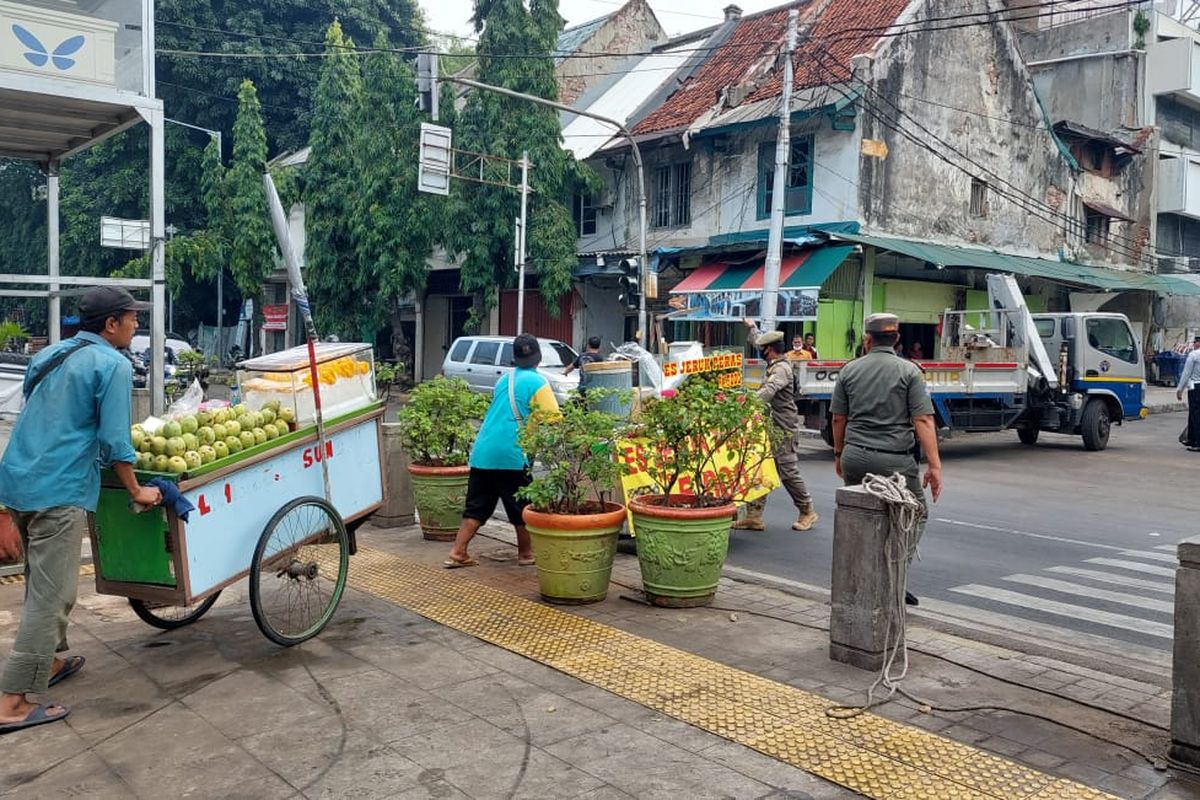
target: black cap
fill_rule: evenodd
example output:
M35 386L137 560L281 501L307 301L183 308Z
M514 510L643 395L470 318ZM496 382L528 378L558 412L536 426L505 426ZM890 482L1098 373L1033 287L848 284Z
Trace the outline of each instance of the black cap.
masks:
M116 286L100 286L88 290L79 301L79 316L82 323L106 319L111 316L117 316L128 310L143 311L152 310L152 303L135 300L126 289Z
M529 334L519 334L513 341L513 362L517 367L530 368L535 367L541 362L541 350L540 345L536 338Z

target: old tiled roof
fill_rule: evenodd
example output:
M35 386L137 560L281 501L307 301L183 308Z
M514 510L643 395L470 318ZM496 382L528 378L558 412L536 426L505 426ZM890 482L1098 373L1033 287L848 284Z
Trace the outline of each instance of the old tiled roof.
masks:
M796 89L842 82L849 78L851 57L873 50L880 38L877 32L894 23L911 0L801 0L795 3L743 17L729 36L664 103L636 125L634 133L645 134L688 126L713 107L725 90L746 86L749 90L740 103L756 102L780 95L782 76L781 70L772 70L773 54L777 53L785 38L789 9L799 7L801 39L793 59ZM752 85L755 80L763 80L760 86Z

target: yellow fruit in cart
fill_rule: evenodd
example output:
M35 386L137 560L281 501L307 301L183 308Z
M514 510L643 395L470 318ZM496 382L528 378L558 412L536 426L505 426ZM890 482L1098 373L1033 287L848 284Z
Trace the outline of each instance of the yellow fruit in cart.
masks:
M355 376L356 372L353 362L345 360L339 360L336 367L337 374L341 377L350 378Z
M152 470L154 466L154 457L152 454L145 452L141 452L137 454L137 459L134 467L139 470L148 471Z
M205 426L198 429L197 436L202 445L211 445L217 438L213 427L209 426Z
M179 436L167 438L167 443L165 453L168 457L182 456L187 449L184 440Z
M263 425L263 429L269 441L279 437L281 435L278 427L274 422Z
M326 366L322 366L318 372L319 379L322 384L333 385L337 379L337 374L334 367Z
M291 407L282 407L279 411L279 419L289 425L295 422L296 416L294 409Z
M264 403L263 408L271 410L273 412L278 412L280 408L280 400L271 400Z
M259 413L261 420L261 424L264 425L274 422L277 417L276 411L268 407L264 407Z
M197 418L191 414L180 419L179 423L184 434L190 433L194 434L199 429L199 424Z
M187 469L196 469L200 467L202 463L202 458L199 452L195 450L190 450L185 453L183 457L187 465Z
M207 411L199 411L196 415L198 426L202 428L211 425L213 421L211 412Z
M256 427L251 431L256 444L260 444L264 443L269 439L265 431L262 427Z
M165 455L158 455L154 457L154 461L153 470L159 472L168 472L170 458L164 454Z
M207 464L213 462L217 457L215 449L212 445L202 445L198 451L201 459L201 464Z
M185 451L194 451L198 449L200 443L198 436L194 433L189 433L185 432L181 438L183 439L185 446Z
M161 430L161 434L168 439L181 436L182 432L182 426L177 420L170 420L164 424Z
M235 454L241 452L243 448L242 443L239 437L230 435L224 440L230 454Z
M131 433L142 433L143 435L147 434L142 424L135 424L131 426Z
M144 442L146 438L146 434L142 431L133 430L131 433L131 442L135 450L141 450Z
M168 466L168 471L177 474L181 474L187 471L188 467L187 461L181 456L174 456L169 459Z
M369 374L370 370L370 363L366 361L358 361L357 364L357 373L360 375L365 375Z
M312 384L312 379L311 374L305 374L302 378L302 383L306 386L311 388Z
M257 443L255 435L252 431L243 430L239 435L240 442L244 450L253 447Z
M229 434L227 427L224 423L217 423L212 426L215 441L223 441Z
M241 433L242 427L238 420L231 420L225 423L225 426L227 437L236 437Z
M167 439L163 436L154 436L151 440L151 451L156 455L165 455L167 447Z
M230 452L228 446L224 440L218 440L213 443L212 448L218 460L228 457Z

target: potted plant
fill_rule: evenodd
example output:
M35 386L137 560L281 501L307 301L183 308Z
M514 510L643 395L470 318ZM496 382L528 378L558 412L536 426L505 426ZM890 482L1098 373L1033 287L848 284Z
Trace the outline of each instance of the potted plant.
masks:
M439 376L416 387L411 393L408 404L399 410L397 417L402 445L410 457L409 471L412 481L414 501L425 539L437 541L452 541L461 521L464 508L469 470L467 463L479 424L488 407L489 397L472 391L466 381Z
M519 434L519 443L537 469L531 484L517 493L531 504L523 511L523 519L529 531L536 560L541 597L549 602L575 604L598 602L606 597L618 536L626 515L625 506L611 499L620 475L615 455L620 427L616 416L594 405L603 395L620 394L615 390L589 390L586 406L575 395L557 414L537 410Z
M625 461L628 471L644 471L652 481L652 489L629 500L645 594L650 601L663 606L684 607L708 604L714 596L727 552L730 527L738 505L763 479L763 469L770 456L769 438L772 434L768 410L756 394L740 386L724 387L736 373L720 372L692 375L677 392L646 401L634 430L642 451L636 459Z

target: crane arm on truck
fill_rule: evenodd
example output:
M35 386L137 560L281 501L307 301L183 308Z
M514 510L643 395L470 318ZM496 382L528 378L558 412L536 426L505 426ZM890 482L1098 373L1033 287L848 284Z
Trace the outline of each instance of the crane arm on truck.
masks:
M1003 320L997 321L1002 315L996 312L1003 310L1008 312L1009 322L1017 328L1011 332L1011 341L1013 345L1026 348L1031 366L1053 391L1059 384L1056 366L1049 356L1038 333L1034 320L1014 277L1008 274L988 274L987 279L988 294L994 327L1003 324Z

